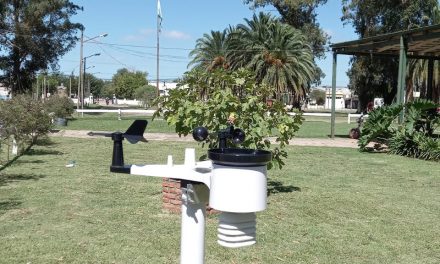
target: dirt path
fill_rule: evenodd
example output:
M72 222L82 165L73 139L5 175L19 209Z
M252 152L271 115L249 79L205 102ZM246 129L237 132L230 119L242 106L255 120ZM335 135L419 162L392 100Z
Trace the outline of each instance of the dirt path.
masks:
M346 138L337 138L333 139L325 138L296 138L290 141L290 145L305 146L335 147L357 148L357 140ZM144 136L147 140L156 141L193 141L191 136L184 137L180 137L176 134L166 133L145 133ZM66 137L85 138L99 138L96 136L90 136L86 134L91 131L81 130L59 130L51 133L50 136Z

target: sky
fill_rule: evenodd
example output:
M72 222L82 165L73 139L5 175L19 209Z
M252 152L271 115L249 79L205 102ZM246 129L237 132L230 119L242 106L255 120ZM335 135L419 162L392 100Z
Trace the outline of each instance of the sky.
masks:
M93 74L99 78L110 79L118 69L125 68L148 73L148 80L154 84L156 79L157 7L157 0L71 0L76 4L83 7L83 11L72 17L71 21L81 23L85 26L84 37L85 41L83 47L84 57L99 53L100 55L87 58L86 72ZM244 18L251 18L254 13L242 0L160 0L163 19L160 40L160 79L175 79L180 77L188 70L187 65L191 59L188 54L195 46L196 40L212 30L223 30L229 26L244 23ZM329 33L332 43L358 39L351 25L344 26L340 19L341 13L341 0L329 0L326 5L318 9L318 21L325 32ZM60 71L65 74L78 74L80 57L80 43L60 59ZM337 86L344 86L348 84L347 72L349 57L341 55L338 59L337 76ZM317 62L326 75L322 81L322 85L331 85L332 61L332 53L327 53L326 59ZM269 6L262 9L258 9L254 12L266 11L277 17L277 12L273 7ZM105 37L94 38L105 33L109 34Z

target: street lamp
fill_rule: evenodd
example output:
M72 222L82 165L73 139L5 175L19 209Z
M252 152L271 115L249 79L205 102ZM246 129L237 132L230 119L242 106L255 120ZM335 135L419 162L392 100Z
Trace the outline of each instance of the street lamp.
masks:
M85 73L85 68L83 64L83 54L83 44L97 38L109 36L107 35L109 34L105 33L91 38L85 39L84 38L84 29L81 30L80 49L80 64L78 90L78 94L77 109L79 109L79 103L81 99L81 108L83 109L84 104L83 100L84 100L84 78L82 75L84 71Z
M91 55L90 55L83 58L83 70L84 68L83 74L82 87L82 92L83 98L84 100L85 90L85 86L86 70L87 69L86 64L87 58L89 58L95 56L99 56L102 54L98 53L96 53ZM84 104L84 103L82 103L81 107L83 110ZM92 66L88 68L92 68L95 66Z

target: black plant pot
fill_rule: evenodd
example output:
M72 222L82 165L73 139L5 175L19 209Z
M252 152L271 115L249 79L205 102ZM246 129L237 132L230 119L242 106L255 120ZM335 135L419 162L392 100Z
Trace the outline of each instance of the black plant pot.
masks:
M58 118L54 118L54 124L58 126L67 126L67 120L68 119L64 118L56 117Z

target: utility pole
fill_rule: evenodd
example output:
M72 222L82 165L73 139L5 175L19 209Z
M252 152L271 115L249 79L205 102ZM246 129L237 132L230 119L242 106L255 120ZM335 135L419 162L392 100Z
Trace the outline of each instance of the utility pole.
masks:
M157 94L158 98L160 96L159 83L159 44L160 26L160 21L161 19L159 15L157 18L157 77L156 82Z
M80 103L80 99L81 101L81 107L82 105L82 94L81 90L82 86L82 75L83 69L82 71L83 63L83 35L84 31L85 30L81 29L80 49L80 56L79 75L78 87L77 100L77 110L79 109Z
M162 13L160 4L160 0L157 0L157 70L157 77L156 82L157 94L158 98L160 96L159 81L159 49L159 38L161 31Z
M69 76L69 98L71 98L72 90L72 76Z

